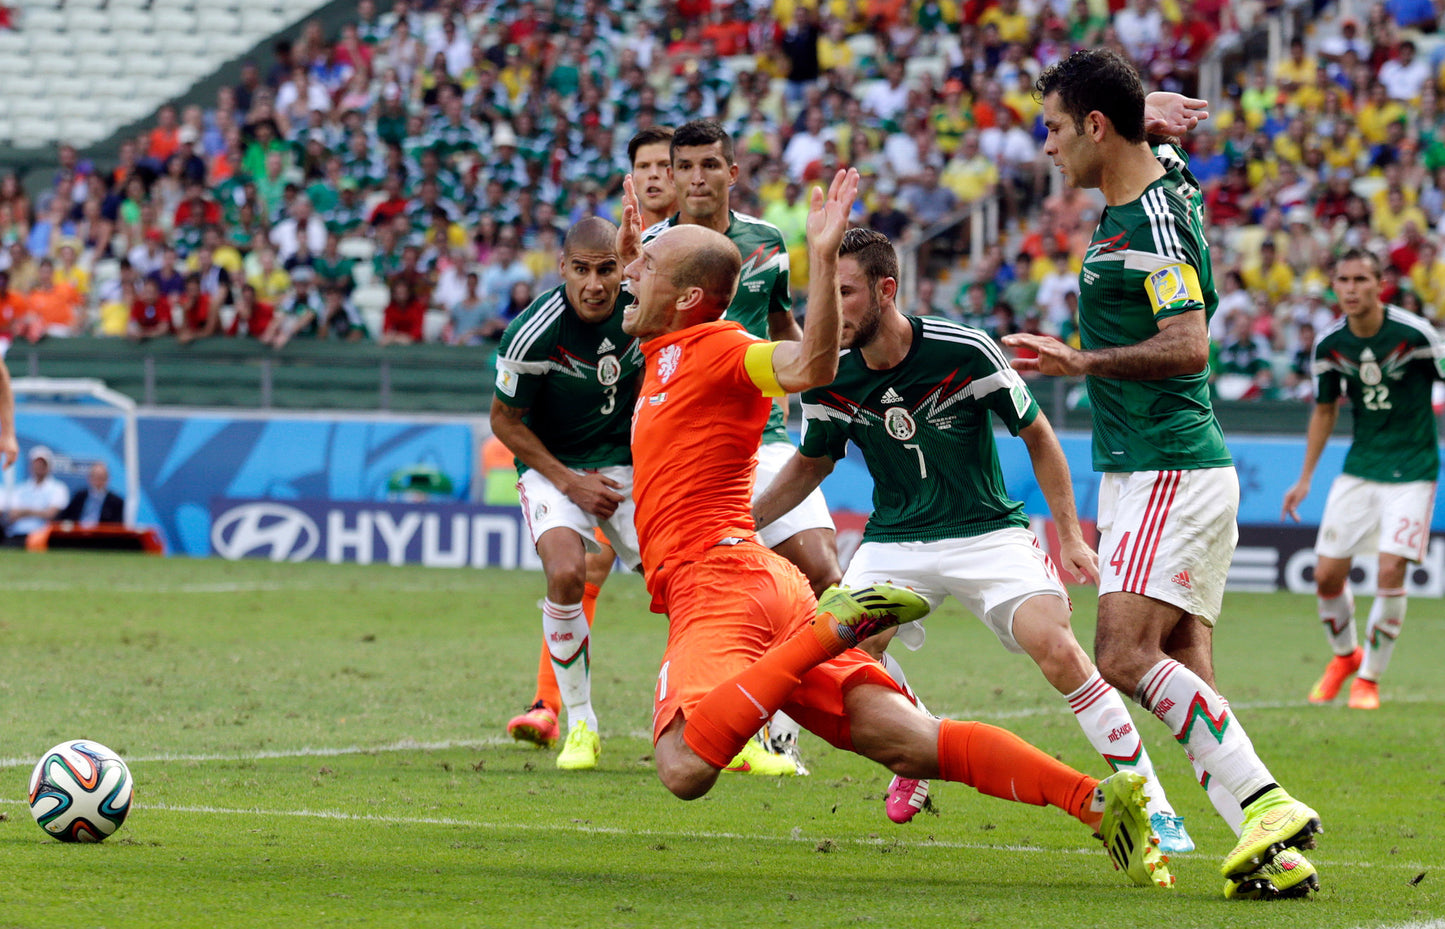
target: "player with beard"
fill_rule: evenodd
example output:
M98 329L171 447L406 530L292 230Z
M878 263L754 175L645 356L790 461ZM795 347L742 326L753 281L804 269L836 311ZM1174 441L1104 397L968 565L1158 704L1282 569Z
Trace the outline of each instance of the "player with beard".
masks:
M759 542L750 513L755 457L774 396L825 386L838 374L839 336L838 252L857 187L857 170L838 171L827 193L814 189L806 228L811 268L808 317L801 341L760 341L723 316L733 298L742 261L734 244L719 232L689 223L655 236L625 270L635 301L624 313L623 330L641 341L646 368L633 422L637 530L653 610L667 615L668 637L654 696L653 736L658 779L679 799L703 797L755 731L758 721L783 708L831 745L880 762L902 777L951 779L1003 800L1058 807L1101 835L1115 865L1141 886L1172 886L1149 827L1143 799L1144 777L1122 770L1102 782L1078 772L1003 729L980 723L935 718L920 712L883 668L856 644L888 627L924 616L929 604L918 594L884 582L860 589L831 588L816 600L799 569ZM624 229L636 222L635 200L624 199Z
M802 446L753 506L760 528L820 485L852 442L861 451L874 483L873 511L845 575L843 586L858 587L885 580L910 587L937 609L950 594L987 624L1008 651L1027 654L1065 699L1091 744L1115 770L1132 769L1147 778L1150 821L1166 852L1191 852L1193 845L1167 799L1120 695L1105 683L1071 631L1069 597L1052 564L1037 542L1021 503L1008 497L993 435L994 419L1024 441L1059 534L1061 565L1079 580L1097 582L1097 554L1085 543L1075 508L1069 466L1054 431L1020 378L986 332L933 317L906 316L897 308L898 260L889 238L875 231L851 228L843 237L838 263L844 352L833 384L806 392L802 399L806 426ZM928 784L905 780L890 787L889 817L907 822L923 804ZM917 623L899 632L911 649L922 645L922 626ZM890 661L888 670L902 683L902 672Z

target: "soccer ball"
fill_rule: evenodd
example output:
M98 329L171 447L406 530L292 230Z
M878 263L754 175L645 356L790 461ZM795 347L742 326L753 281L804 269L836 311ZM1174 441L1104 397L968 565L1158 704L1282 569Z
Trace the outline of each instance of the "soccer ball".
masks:
M129 812L133 790L133 778L124 761L112 750L94 741L74 740L60 743L44 754L32 772L29 789L29 803L33 817L49 835L64 842L100 842L119 828Z

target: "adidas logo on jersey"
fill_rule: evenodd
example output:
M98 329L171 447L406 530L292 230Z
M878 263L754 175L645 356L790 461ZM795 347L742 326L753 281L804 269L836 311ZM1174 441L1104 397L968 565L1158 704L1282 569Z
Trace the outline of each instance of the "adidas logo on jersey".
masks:
M1189 574L1187 570L1182 570L1171 578L1171 582L1188 590L1192 590L1192 586Z
M904 399L890 386L880 398L880 402L886 404L896 404L903 403Z
M598 346L597 353L600 354L607 352L614 351L616 346L605 336L603 342Z

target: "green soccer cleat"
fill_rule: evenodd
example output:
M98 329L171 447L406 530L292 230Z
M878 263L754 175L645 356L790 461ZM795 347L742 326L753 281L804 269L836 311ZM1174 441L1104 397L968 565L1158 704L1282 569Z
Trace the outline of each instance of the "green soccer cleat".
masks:
M1225 878L1237 879L1259 869L1286 848L1314 848L1316 834L1323 832L1318 814L1306 805L1292 798L1281 788L1275 788L1245 808L1240 840L1221 865L1221 873Z
M749 739L742 749L724 770L728 772L776 777L781 776L799 776L808 774L805 768L800 770L800 766L787 754L773 753L756 736Z
M600 753L600 736L590 728L584 719L571 726L561 752L556 761L557 768L563 770L588 770L596 768Z
M838 624L839 632L854 645L888 628L923 618L930 610L928 602L910 589L883 582L856 589L834 586L824 591L818 602L818 612L831 614Z
M1274 900L1306 897L1319 889L1316 867L1295 849L1285 849L1258 869L1237 880L1226 880L1223 892L1225 899Z
M1117 870L1123 870L1134 883L1141 886L1155 886L1167 889L1173 887L1175 880L1167 866L1168 859L1158 848L1159 840L1152 829L1146 807L1145 786L1147 782L1143 775L1130 771L1121 771L1100 782L1096 789L1102 794L1104 805L1103 816L1099 831L1107 851Z

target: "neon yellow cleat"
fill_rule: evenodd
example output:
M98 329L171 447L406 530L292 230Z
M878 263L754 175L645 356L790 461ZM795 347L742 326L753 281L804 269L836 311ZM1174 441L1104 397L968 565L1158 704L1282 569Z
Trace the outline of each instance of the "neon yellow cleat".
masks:
M1158 848L1159 839L1152 830L1146 807L1145 787L1147 780L1135 771L1119 772L1100 782L1097 789L1102 793L1104 801L1103 818L1100 827L1100 835L1116 869L1124 871L1135 884L1142 886L1155 886L1166 889L1173 887L1175 880L1167 866L1168 859Z
M1281 788L1275 788L1245 808L1240 840L1221 865L1223 877L1236 879L1259 869L1286 848L1314 848L1316 834L1323 831L1318 814L1312 809L1291 797Z
M1306 897L1319 889L1316 867L1295 849L1285 849L1258 869L1237 880L1225 880L1224 899L1276 900Z
M818 612L831 614L838 624L840 633L851 638L854 645L888 628L923 618L930 610L928 602L912 590L887 583L877 583L866 587L853 589L835 586L824 591L818 602Z
M782 776L797 776L807 773L805 768L801 772L795 761L787 755L770 752L756 737L752 737L723 771L773 777Z
M600 753L600 739L597 733L591 730L585 720L581 720L570 726L564 746L556 761L557 768L563 770L588 770L596 768Z

